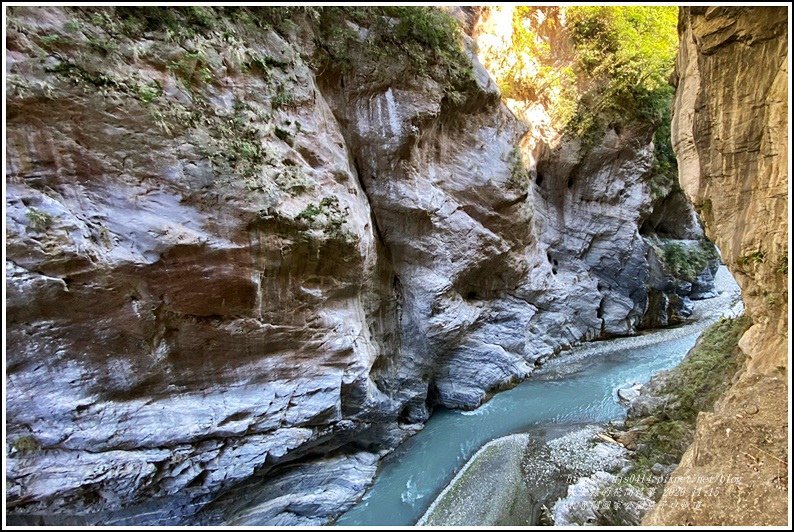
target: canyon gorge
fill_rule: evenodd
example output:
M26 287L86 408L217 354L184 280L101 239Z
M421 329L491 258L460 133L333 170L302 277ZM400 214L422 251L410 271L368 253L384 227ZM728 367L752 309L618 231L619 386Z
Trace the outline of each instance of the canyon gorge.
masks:
M734 474L745 479L697 512L668 491L643 519L648 524L785 524L787 512L788 346L788 14L783 7L674 7L671 38L650 40L676 65L672 78L629 100L602 63L584 56L601 43L589 12L550 7L98 8L16 6L7 11L6 273L6 496L8 524L135 524L324 525L350 509L373 482L382 458L425 425L434 411L472 410L591 341L614 341L664 327L685 326L698 305L718 296L715 278L723 261L738 282L750 324L738 343L747 361L711 411L699 413L691 445L672 476Z

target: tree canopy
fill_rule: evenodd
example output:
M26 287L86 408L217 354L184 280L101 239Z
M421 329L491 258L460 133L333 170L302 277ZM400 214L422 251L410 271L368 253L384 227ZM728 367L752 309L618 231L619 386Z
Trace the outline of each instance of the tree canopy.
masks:
M673 92L668 80L673 70L677 47L677 6L573 6L566 9L567 23L576 52L579 70L593 81L590 93L583 95L592 113L623 116L629 111L632 119L646 120L657 126L665 119Z

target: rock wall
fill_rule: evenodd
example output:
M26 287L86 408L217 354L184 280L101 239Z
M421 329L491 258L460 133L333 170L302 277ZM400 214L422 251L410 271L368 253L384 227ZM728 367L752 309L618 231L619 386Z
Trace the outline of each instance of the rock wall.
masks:
M679 28L681 43L677 67L678 80L673 131L682 187L697 207L705 223L706 231L720 248L725 261L742 288L743 297L753 324L739 342L747 357L746 366L712 412L699 414L695 440L672 478L686 490L666 489L659 504L644 520L649 524L680 525L784 525L787 521L788 392L787 385L788 247L787 101L788 58L787 13L786 7L690 7L681 9ZM710 480L695 486L684 483L696 475Z
M374 462L367 445L390 446L404 433L396 424L401 403L388 397L371 378L372 364L399 351L393 272L376 233L369 202L362 188L340 127L314 82L314 74L287 37L238 16L195 34L180 34L181 27L202 27L196 17L162 28L132 12L51 8L13 10L7 45L9 80L7 175L8 448L8 512L48 520L73 514L90 523L141 512L134 522L176 522L231 485L308 452L329 453L355 437L356 444L338 470ZM150 506L125 509L153 499Z
M11 523L150 523L321 524L345 509L373 478L377 459L420 426L434 406L475 407L495 390L525 378L539 362L576 341L635 332L648 308L648 247L639 232L654 211L647 182L652 155L649 130L612 131L584 158L574 139L558 145L534 144L542 155L530 160L525 124L501 103L493 81L471 52L472 75L453 91L403 55L355 55L344 70L315 62L318 48L335 46L337 35L318 40L317 11L181 10L13 8L8 31L7 263L8 367L7 387L8 509ZM364 39L387 19L342 21L343 38Z
M547 251L553 275L569 275L564 284L587 285L588 297L599 296L596 322L601 319L600 334L622 335L643 328L667 326L691 315L691 299L713 297L713 277L719 264L717 256L688 280L666 263L664 250L671 244L695 251L708 246L697 214L680 189L672 184L655 184L654 129L647 124L632 122L615 123L592 145L571 133L557 115L565 100L553 85L532 95L517 94L503 99L506 106L529 128L521 143L522 154L529 167L529 192L532 196L538 247ZM549 66L533 56L523 41L513 39L516 28L515 6L470 8L469 16L480 59L500 86L510 85L516 68L522 68L528 79ZM546 59L557 72L576 67L576 51L566 26L565 8L539 6L519 22L529 28L539 48L550 50ZM596 81L580 75L578 83L581 92ZM570 312L570 302L560 312ZM590 300L583 307L593 308ZM584 311L576 308L574 314Z

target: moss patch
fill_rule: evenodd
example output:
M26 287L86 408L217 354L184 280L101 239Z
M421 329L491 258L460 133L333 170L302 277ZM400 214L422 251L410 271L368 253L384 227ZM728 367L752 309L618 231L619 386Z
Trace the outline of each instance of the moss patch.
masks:
M349 213L347 207L343 210L340 206L338 197L332 195L324 198L317 204L313 203L309 203L306 208L295 217L295 220L304 223L311 228L321 229L325 235L330 238L339 240L350 243L354 241L357 237L344 228Z
M525 191L529 184L530 178L529 173L523 160L522 154L518 148L514 148L510 154L511 175L507 185L514 190Z
M40 444L34 437L30 436L23 436L18 438L14 441L12 445L18 452L27 454L34 452L40 449Z

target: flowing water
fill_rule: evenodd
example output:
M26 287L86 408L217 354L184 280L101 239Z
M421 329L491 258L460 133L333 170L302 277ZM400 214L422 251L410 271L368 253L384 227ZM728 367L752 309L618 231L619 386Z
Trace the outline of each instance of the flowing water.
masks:
M734 302L739 291L725 270L721 275L725 288L720 297L696 303L697 322L677 328L661 330L635 337L590 343L574 349L554 359L517 387L500 393L476 410L465 412L442 409L435 412L422 430L410 438L384 459L373 485L361 501L337 520L337 525L414 525L437 496L473 454L489 440L530 429L533 425L566 424L581 422L604 422L623 418L626 410L615 401L615 388L647 381L654 374L679 363L707 325L723 314L738 314L742 308Z

